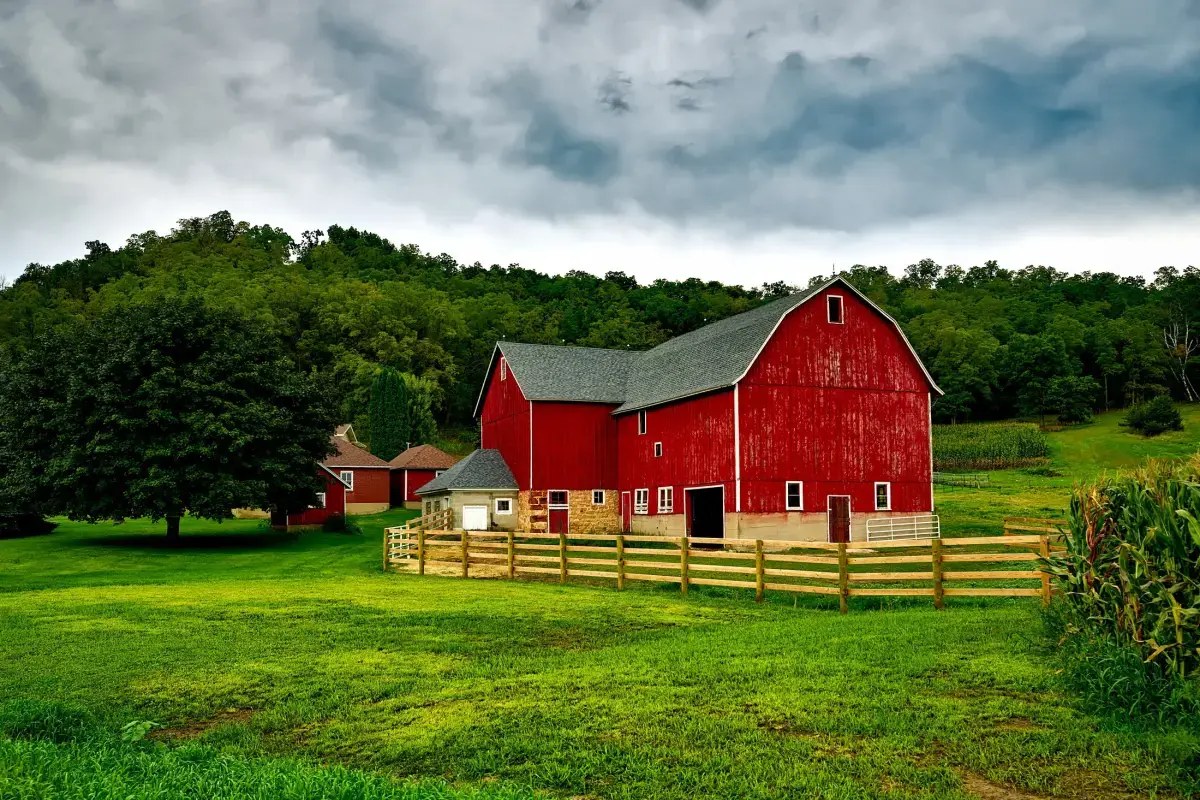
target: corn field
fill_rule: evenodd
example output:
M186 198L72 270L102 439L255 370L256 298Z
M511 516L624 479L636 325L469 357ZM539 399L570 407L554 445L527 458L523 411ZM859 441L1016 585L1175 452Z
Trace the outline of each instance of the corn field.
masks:
M1006 469L1044 463L1050 455L1049 441L1045 433L1034 423L974 423L934 426L933 439L935 471L948 471Z
M1188 462L1150 462L1138 471L1077 488L1072 500L1064 554L1050 558L1050 569L1075 622L1136 649L1147 664L1158 664L1163 672L1181 678L1200 678L1200 454Z

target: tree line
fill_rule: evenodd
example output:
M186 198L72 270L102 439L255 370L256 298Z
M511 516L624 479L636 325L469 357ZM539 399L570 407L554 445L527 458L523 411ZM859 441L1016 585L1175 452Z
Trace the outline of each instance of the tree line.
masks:
M186 300L248 321L270 339L297 372L321 377L341 421L352 422L362 438L371 440L372 387L387 368L420 386L383 381L397 397L415 390L438 423L470 431L475 400L495 342L499 339L639 350L802 288L782 281L749 288L696 279L642 283L618 269L599 275L576 271L554 276L517 266L462 264L450 256L425 253L413 244L396 245L375 233L335 225L294 238L279 228L236 221L225 211L207 217L181 220L169 233L141 232L115 248L98 241L87 242L84 256L54 265L32 264L0 292L0 354L11 359L30 348L39 336L112 314L137 316L169 299ZM1200 270L1161 266L1150 278L1102 272L1071 274L1040 265L1008 270L993 262L966 268L924 260L895 273L883 266L855 266L840 273L895 318L946 394L933 408L937 421L982 420L1045 414L1084 419L1092 410L1129 405L1161 394L1196 401L1200 369Z

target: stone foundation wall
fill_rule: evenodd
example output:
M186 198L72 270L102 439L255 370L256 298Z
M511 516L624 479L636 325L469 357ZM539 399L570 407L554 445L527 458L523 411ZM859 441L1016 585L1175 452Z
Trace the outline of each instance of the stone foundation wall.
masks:
M592 504L592 490L571 490L568 497L569 520L568 529L571 534L619 534L620 523L619 510L619 493L611 489L605 492L605 503L601 505ZM548 491L523 491L519 494L517 512L517 529L534 533L548 533Z

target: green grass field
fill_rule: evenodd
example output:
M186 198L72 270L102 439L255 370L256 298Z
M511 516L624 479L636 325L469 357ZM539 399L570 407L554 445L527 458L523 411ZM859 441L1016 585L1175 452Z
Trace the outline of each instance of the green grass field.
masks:
M0 798L258 798L679 798L706 797L788 798L1171 797L1200 792L1200 738L1195 731L1135 729L1085 714L1059 686L1052 645L1043 634L1036 600L949 600L941 613L923 603L856 600L845 617L826 601L774 596L758 607L747 594L724 590L632 589L381 574L380 529L407 516L399 512L360 519L365 533L280 535L253 521L184 522L185 547L164 548L161 526L64 524L49 536L0 541ZM1152 455L1192 453L1200 444L1200 408L1186 410L1186 432L1143 441L1116 427L1116 415L1054 434L1050 474L995 472L993 488L940 490L938 500L947 534L997 532L1003 515L1062 513L1071 483ZM162 723L152 741L122 742L121 725L134 719Z

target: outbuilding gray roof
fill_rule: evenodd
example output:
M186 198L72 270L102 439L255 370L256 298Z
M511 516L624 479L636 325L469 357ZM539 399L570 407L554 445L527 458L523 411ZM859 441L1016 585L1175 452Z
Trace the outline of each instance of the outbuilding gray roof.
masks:
M624 413L731 386L745 375L785 314L835 283L841 284L893 324L920 365L918 358L896 321L841 277L727 318L672 339L647 351L622 351L568 346L534 345L500 341L497 346L528 400L551 400L621 404L613 413ZM496 364L495 353L476 408L476 416L481 412L483 395ZM921 367L934 392L941 393L926 369Z
M519 488L515 478L497 449L477 449L428 483L415 490L417 495L423 495L456 490L477 489L500 490L515 490Z

